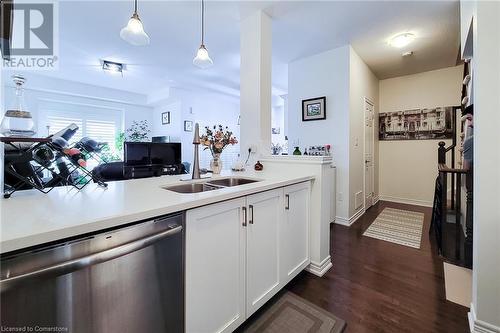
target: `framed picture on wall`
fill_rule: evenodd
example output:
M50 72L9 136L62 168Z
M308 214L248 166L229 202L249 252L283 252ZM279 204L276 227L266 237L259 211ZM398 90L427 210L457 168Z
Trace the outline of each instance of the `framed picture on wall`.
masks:
M161 114L162 124L163 125L170 124L170 112L164 112Z
M400 140L423 140L452 139L454 135L456 126L455 121L456 110L461 106L440 106L429 108L419 108L408 110L401 110L379 113L379 140L391 141Z
M184 131L188 132L192 132L193 130L193 122L191 121L184 121Z
M326 119L326 97L320 97L316 98L308 99L302 101L302 120L305 121L322 120Z

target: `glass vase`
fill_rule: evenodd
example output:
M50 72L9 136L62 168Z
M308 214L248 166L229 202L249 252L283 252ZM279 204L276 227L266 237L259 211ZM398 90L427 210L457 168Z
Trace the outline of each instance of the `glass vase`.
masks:
M210 164L211 169L214 175L218 175L221 173L222 169L222 161L220 158L220 153L215 153L217 154L214 154Z
M12 77L16 87L15 98L14 102L5 113L0 126L0 133L6 136L22 136L27 137L35 135L34 127L34 123L30 112L26 110L24 99L24 93L23 86L27 79L19 75L15 75Z

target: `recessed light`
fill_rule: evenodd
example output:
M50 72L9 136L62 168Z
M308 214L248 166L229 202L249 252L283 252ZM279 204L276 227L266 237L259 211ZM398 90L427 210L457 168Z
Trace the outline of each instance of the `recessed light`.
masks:
M405 47L409 44L415 39L415 35L411 33L403 33L395 36L390 39L389 44L394 47L399 48Z
M124 64L110 61L104 60L102 62L102 68L104 71L108 71L114 73L123 73L125 66Z

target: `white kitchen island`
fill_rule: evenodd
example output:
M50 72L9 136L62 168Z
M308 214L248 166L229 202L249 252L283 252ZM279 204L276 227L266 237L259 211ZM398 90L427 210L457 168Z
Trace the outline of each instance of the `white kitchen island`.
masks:
M114 228L172 213L185 212L185 332L231 332L241 324L305 268L314 273L321 267L314 266L311 270L311 254L317 252L317 240L329 237L329 229L326 236L313 234L323 231L318 215L311 211L325 208L311 200L321 198L322 189L321 174L309 167L279 167L269 161L264 163L266 170L261 172L229 172L211 179L230 177L249 178L258 182L197 193L177 193L164 188L194 182L207 182L207 179L193 181L188 179L190 175L172 176L111 182L106 190L92 183L81 191L66 187L56 188L47 195L34 190L16 192L11 198L0 200L1 218L1 254L40 246L49 243ZM329 163L320 161L319 168ZM328 259L328 269L331 265L329 254Z
M220 176L247 177L260 180L254 183L211 191L189 194L180 194L165 189L162 187L185 183L180 179L190 179L189 175L160 177L110 182L106 190L95 184L90 184L80 191L70 187L55 188L47 194L34 190L19 191L9 199L0 199L0 252L4 253L93 232L159 216L191 209L285 186L314 179L314 175L304 174L300 176L274 173L263 172L249 172L227 173Z

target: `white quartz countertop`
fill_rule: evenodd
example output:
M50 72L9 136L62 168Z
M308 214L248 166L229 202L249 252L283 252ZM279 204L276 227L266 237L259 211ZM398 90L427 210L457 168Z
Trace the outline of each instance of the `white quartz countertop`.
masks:
M259 179L259 182L193 194L182 194L162 189L163 186L188 183L180 178L189 178L189 175L177 176L168 176L112 182L108 182L108 188L104 189L92 183L80 191L67 187L54 188L50 193L44 194L36 190L21 191L14 193L10 199L0 199L0 253L5 253L58 240L125 224L185 210L209 204L314 179L314 175L293 175L270 173L262 172L250 172L226 173L219 177L233 176Z

